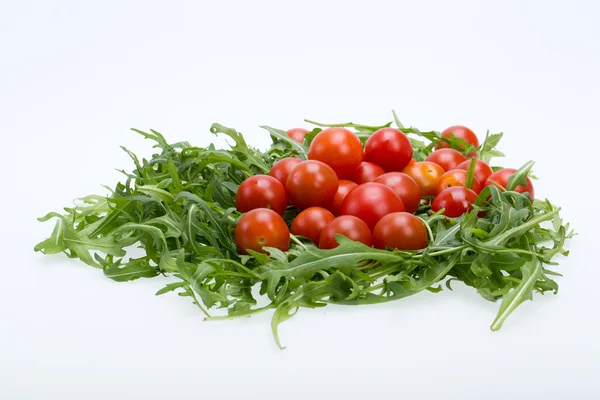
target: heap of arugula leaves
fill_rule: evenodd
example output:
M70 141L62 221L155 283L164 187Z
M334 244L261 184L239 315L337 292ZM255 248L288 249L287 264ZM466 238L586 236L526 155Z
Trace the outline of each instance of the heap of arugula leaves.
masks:
M481 191L473 211L458 219L449 219L422 205L417 215L425 221L431 240L423 251L387 251L371 248L338 235L340 246L332 250L321 250L300 238L292 236L292 245L287 253L271 248L269 255L254 253L248 257L237 253L234 235L235 223L241 215L235 208L235 193L242 181L253 174L266 174L274 162L285 157L305 158L312 139L324 126L342 126L353 129L363 141L377 129L392 125L370 126L348 123L327 125L308 121L317 127L307 134L303 145L289 139L284 131L264 126L274 140L271 148L264 153L250 147L239 132L218 124L212 124L211 133L227 135L233 142L228 150L194 147L186 142L169 144L160 133L135 131L156 143L157 152L147 161L126 150L136 167L131 173L125 172L126 182L117 184L108 197L94 195L82 198L77 206L65 209L66 214L50 213L39 220L58 219L51 237L35 246L35 250L48 254L63 252L103 271L107 277L120 282L169 274L178 278L156 294L160 295L173 291L190 298L209 320L247 316L273 308L272 331L279 347L278 325L295 314L300 307L317 308L332 303L344 305L374 304L400 299L425 290L436 292L442 290L439 282L446 280L447 288L454 279L475 288L483 298L493 301L502 300L499 312L491 328L498 331L509 314L524 301L532 298L532 292L558 291L558 285L551 277L559 274L547 269L556 254L568 255L563 242L573 234L559 216L559 209L546 200L532 202L529 196L512 191L518 184L523 184L534 163L528 162L512 176L506 192L490 186ZM495 149L503 134L488 134L480 147L476 148L457 138L445 139L436 131L425 132L403 126L394 114L395 124L411 137L416 161L423 161L440 139L466 154L475 151L484 162L503 154ZM146 255L129 259L126 252L134 245L141 247ZM227 309L225 316L211 316L206 309L216 308ZM283 217L289 222L298 213L290 207ZM268 298L268 305L258 306L257 298Z

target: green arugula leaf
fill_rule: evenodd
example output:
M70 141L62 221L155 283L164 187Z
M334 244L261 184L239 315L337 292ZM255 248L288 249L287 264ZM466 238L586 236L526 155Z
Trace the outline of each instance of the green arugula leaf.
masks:
M485 139L483 143L480 147L478 151L478 158L485 162L489 164L489 163L493 157L502 157L505 155L494 148L499 144L499 143L503 136L503 133L499 133L490 135L487 130Z
M374 249L361 243L352 241L340 235L336 235L336 239L341 245L331 250L320 250L310 246L301 254L290 262L282 262L276 258L268 265L260 267L258 271L262 281L267 282L267 294L271 300L276 300L282 279L289 280L293 278L304 280L312 278L316 273L325 269L338 269L354 265L365 260L374 260L382 262L401 262L407 257L399 253Z
M210 129L212 133L217 134L222 133L230 137L234 140L235 145L231 147L231 153L237 157L240 161L245 162L249 165L255 167L259 172L268 174L270 167L265 161L260 152L248 146L242 134L231 128L228 128L215 122Z
M277 129L267 126L260 126L269 132L272 136L278 140L283 142L290 146L293 150L297 151L300 156L305 159L308 153L308 147L290 138L285 131Z
M131 260L124 264L117 262L110 266L104 268L104 273L106 277L118 282L123 282L135 280L143 277L146 278L150 278L159 275L160 272L157 266L152 266L147 258Z
M492 330L496 331L500 329L507 318L518 306L526 300L532 300L532 289L540 277L542 272L541 264L538 259L534 259L524 264L520 269L522 276L520 284L506 295L504 297L497 316L491 327Z
M509 191L514 191L516 187L520 185L527 186L527 178L534 164L533 160L528 162L520 168L513 174L509 177L508 182L506 188Z

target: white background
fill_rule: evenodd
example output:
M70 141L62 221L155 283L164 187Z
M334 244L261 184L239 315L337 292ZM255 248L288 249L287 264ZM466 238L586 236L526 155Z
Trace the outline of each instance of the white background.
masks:
M600 99L600 8L595 1L342 1L238 1L0 1L0 146L2 171L0 197L2 211L0 297L0 399L231 399L371 398L526 399L598 398L600 387L600 326L597 243L598 209L597 146ZM158 129L172 141L187 140L201 146L217 140L207 129L214 120L245 132L250 143L264 148L269 139L258 127L260 123L282 128L303 126L303 117L329 122L349 121L377 124L389 121L394 108L404 123L437 131L454 124L467 124L482 136L487 128L507 134L500 147L509 155L501 164L515 167L535 159L536 193L560 205L579 234L570 244L571 256L560 260L560 295L537 295L511 316L500 333L488 330L498 306L482 299L472 290L456 285L455 292L427 293L382 306L304 310L280 329L286 351L277 350L270 333L270 314L233 322L206 323L191 303L173 295L154 297L165 281L158 278L120 285L103 277L102 273L60 255L48 257L33 252L33 245L51 233L52 225L38 223L34 218L69 205L74 197L105 191L100 184L113 185L120 177L114 168L131 168L121 144L149 157L151 144L129 131L130 127Z

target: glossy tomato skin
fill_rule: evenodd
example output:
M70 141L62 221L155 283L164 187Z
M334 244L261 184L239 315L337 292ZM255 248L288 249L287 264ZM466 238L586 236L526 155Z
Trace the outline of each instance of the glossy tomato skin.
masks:
M434 196L438 182L441 177L445 172L441 166L431 162L426 161L422 162L416 162L408 165L403 172L413 178L418 185L421 191L421 196L425 197L428 196Z
M479 181L481 185L485 184L488 178L493 172L492 168L485 162L477 159L475 168L474 173L475 178ZM455 168L467 171L470 165L470 160L466 160L460 164Z
M413 213L417 211L421 200L421 192L419 186L413 178L406 174L401 172L389 172L376 178L374 182L383 184L389 187L396 192L396 193L401 199L404 205L406 212Z
M492 181L497 183L503 188L507 187L509 178L517 171L514 169L507 168L500 170L493 173L489 176L485 184L485 186L493 185ZM533 201L535 193L533 185L530 179L528 177L526 186L520 185L517 186L514 191L520 193L528 193Z
M335 234L340 234L352 240L360 242L368 246L372 246L372 235L371 231L365 222L358 218L353 216L340 216L328 224L321 233L319 241L319 247L322 249L332 249L339 246L339 245L335 239Z
M375 227L376 223L384 216L390 213L395 212L405 211L404 204L398 195L389 187L380 183L371 182L360 185L351 191L346 197L342 203L340 211L340 215L352 215L364 221L371 230Z
M460 169L453 169L443 174L440 179L436 188L436 195L446 189L450 187L466 187L467 171ZM475 193L479 194L482 188L480 183L477 178L473 178L473 183L471 188Z
M300 143L303 143L305 135L309 132L309 131L303 128L293 128L289 130L286 133L290 138Z
M311 143L308 154L308 159L320 161L332 167L340 179L345 179L351 177L354 172L363 160L364 155L362 143L356 135L347 129L343 128L327 128L316 135Z
M248 254L248 250L253 250L258 252L265 253L263 249L264 246L277 248L285 252L289 247L290 234L286 223L281 216L271 209L262 208L252 210L242 216L237 225L235 231L235 235L236 243L240 252L244 254Z
M336 218L329 210L319 207L310 207L298 214L291 224L291 233L295 235L306 237L316 244L318 244L322 230L331 222Z
M372 182L379 176L385 173L385 170L376 164L369 162L363 161L355 171L350 179L358 184Z
M401 171L411 162L413 149L409 139L402 131L394 128L382 128L371 135L365 145L365 160L376 164L382 167L387 172Z
M418 250L427 247L427 231L423 223L418 217L406 212L396 212L384 216L376 225L373 232L373 246L380 249L385 249L389 248L403 250Z
M467 160L465 156L457 150L449 148L443 148L433 152L427 157L426 161L432 162L437 164L442 167L444 171L448 171L456 168L460 164Z
M441 135L444 137L451 138L451 135L458 138L462 139L468 143L473 145L474 147L478 147L479 143L478 139L476 135L472 130L465 126L460 125L456 125L448 128L441 132ZM439 142L441 143L435 146L435 150L443 148L448 148L450 147L448 143L441 141Z
M339 184L338 189L335 195L331 210L335 215L339 215L340 209L341 209L341 205L347 194L352 190L358 186L358 184L352 181L348 180L339 180Z
M444 208L445 210L443 214L451 218L455 218L460 216L472 209L472 204L476 201L477 195L474 191L463 187L455 186L446 189L436 196L432 204L431 209L434 213Z
M238 189L236 196L236 206L237 210L244 213L257 208L269 208L279 214L283 214L287 208L288 200L285 188L277 179L267 175L255 175L244 180Z
M291 172L286 183L286 188L289 198L294 206L301 210L315 206L326 208L331 208L335 195L338 189L338 179L336 174L332 168L322 162L314 160L308 160L298 164Z
M303 160L293 157L287 157L289 158L284 158L276 162L272 167L269 173L269 175L273 177L279 181L285 186L289 175L295 166L302 162Z

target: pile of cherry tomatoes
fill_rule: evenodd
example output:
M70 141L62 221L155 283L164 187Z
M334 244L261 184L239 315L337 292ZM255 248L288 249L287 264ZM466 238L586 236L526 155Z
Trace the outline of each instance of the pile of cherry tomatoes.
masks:
M248 250L263 252L264 246L288 250L291 233L309 239L322 249L330 249L338 246L335 233L380 249L418 250L426 247L428 238L424 222L414 214L422 204L429 204L433 213L442 210L447 217L456 218L469 211L482 188L488 185L506 187L509 178L516 170L507 168L494 172L488 164L480 160L476 161L471 188L466 187L470 159L441 140L425 161L417 162L412 158L413 150L410 140L402 131L394 128L383 128L372 134L364 145L354 133L344 128L328 128L317 134L310 145L308 159L284 158L275 163L268 175L256 175L244 180L236 195L236 207L243 215L237 224L235 234L237 246L242 253L248 254ZM442 132L442 136L459 138L477 148L480 144L473 130L463 126L453 126ZM282 216L290 204L300 211L289 228ZM286 132L290 138L302 142L307 131L297 127ZM521 193L528 192L533 200L534 190L531 182L528 178L526 186L520 185L514 190Z

